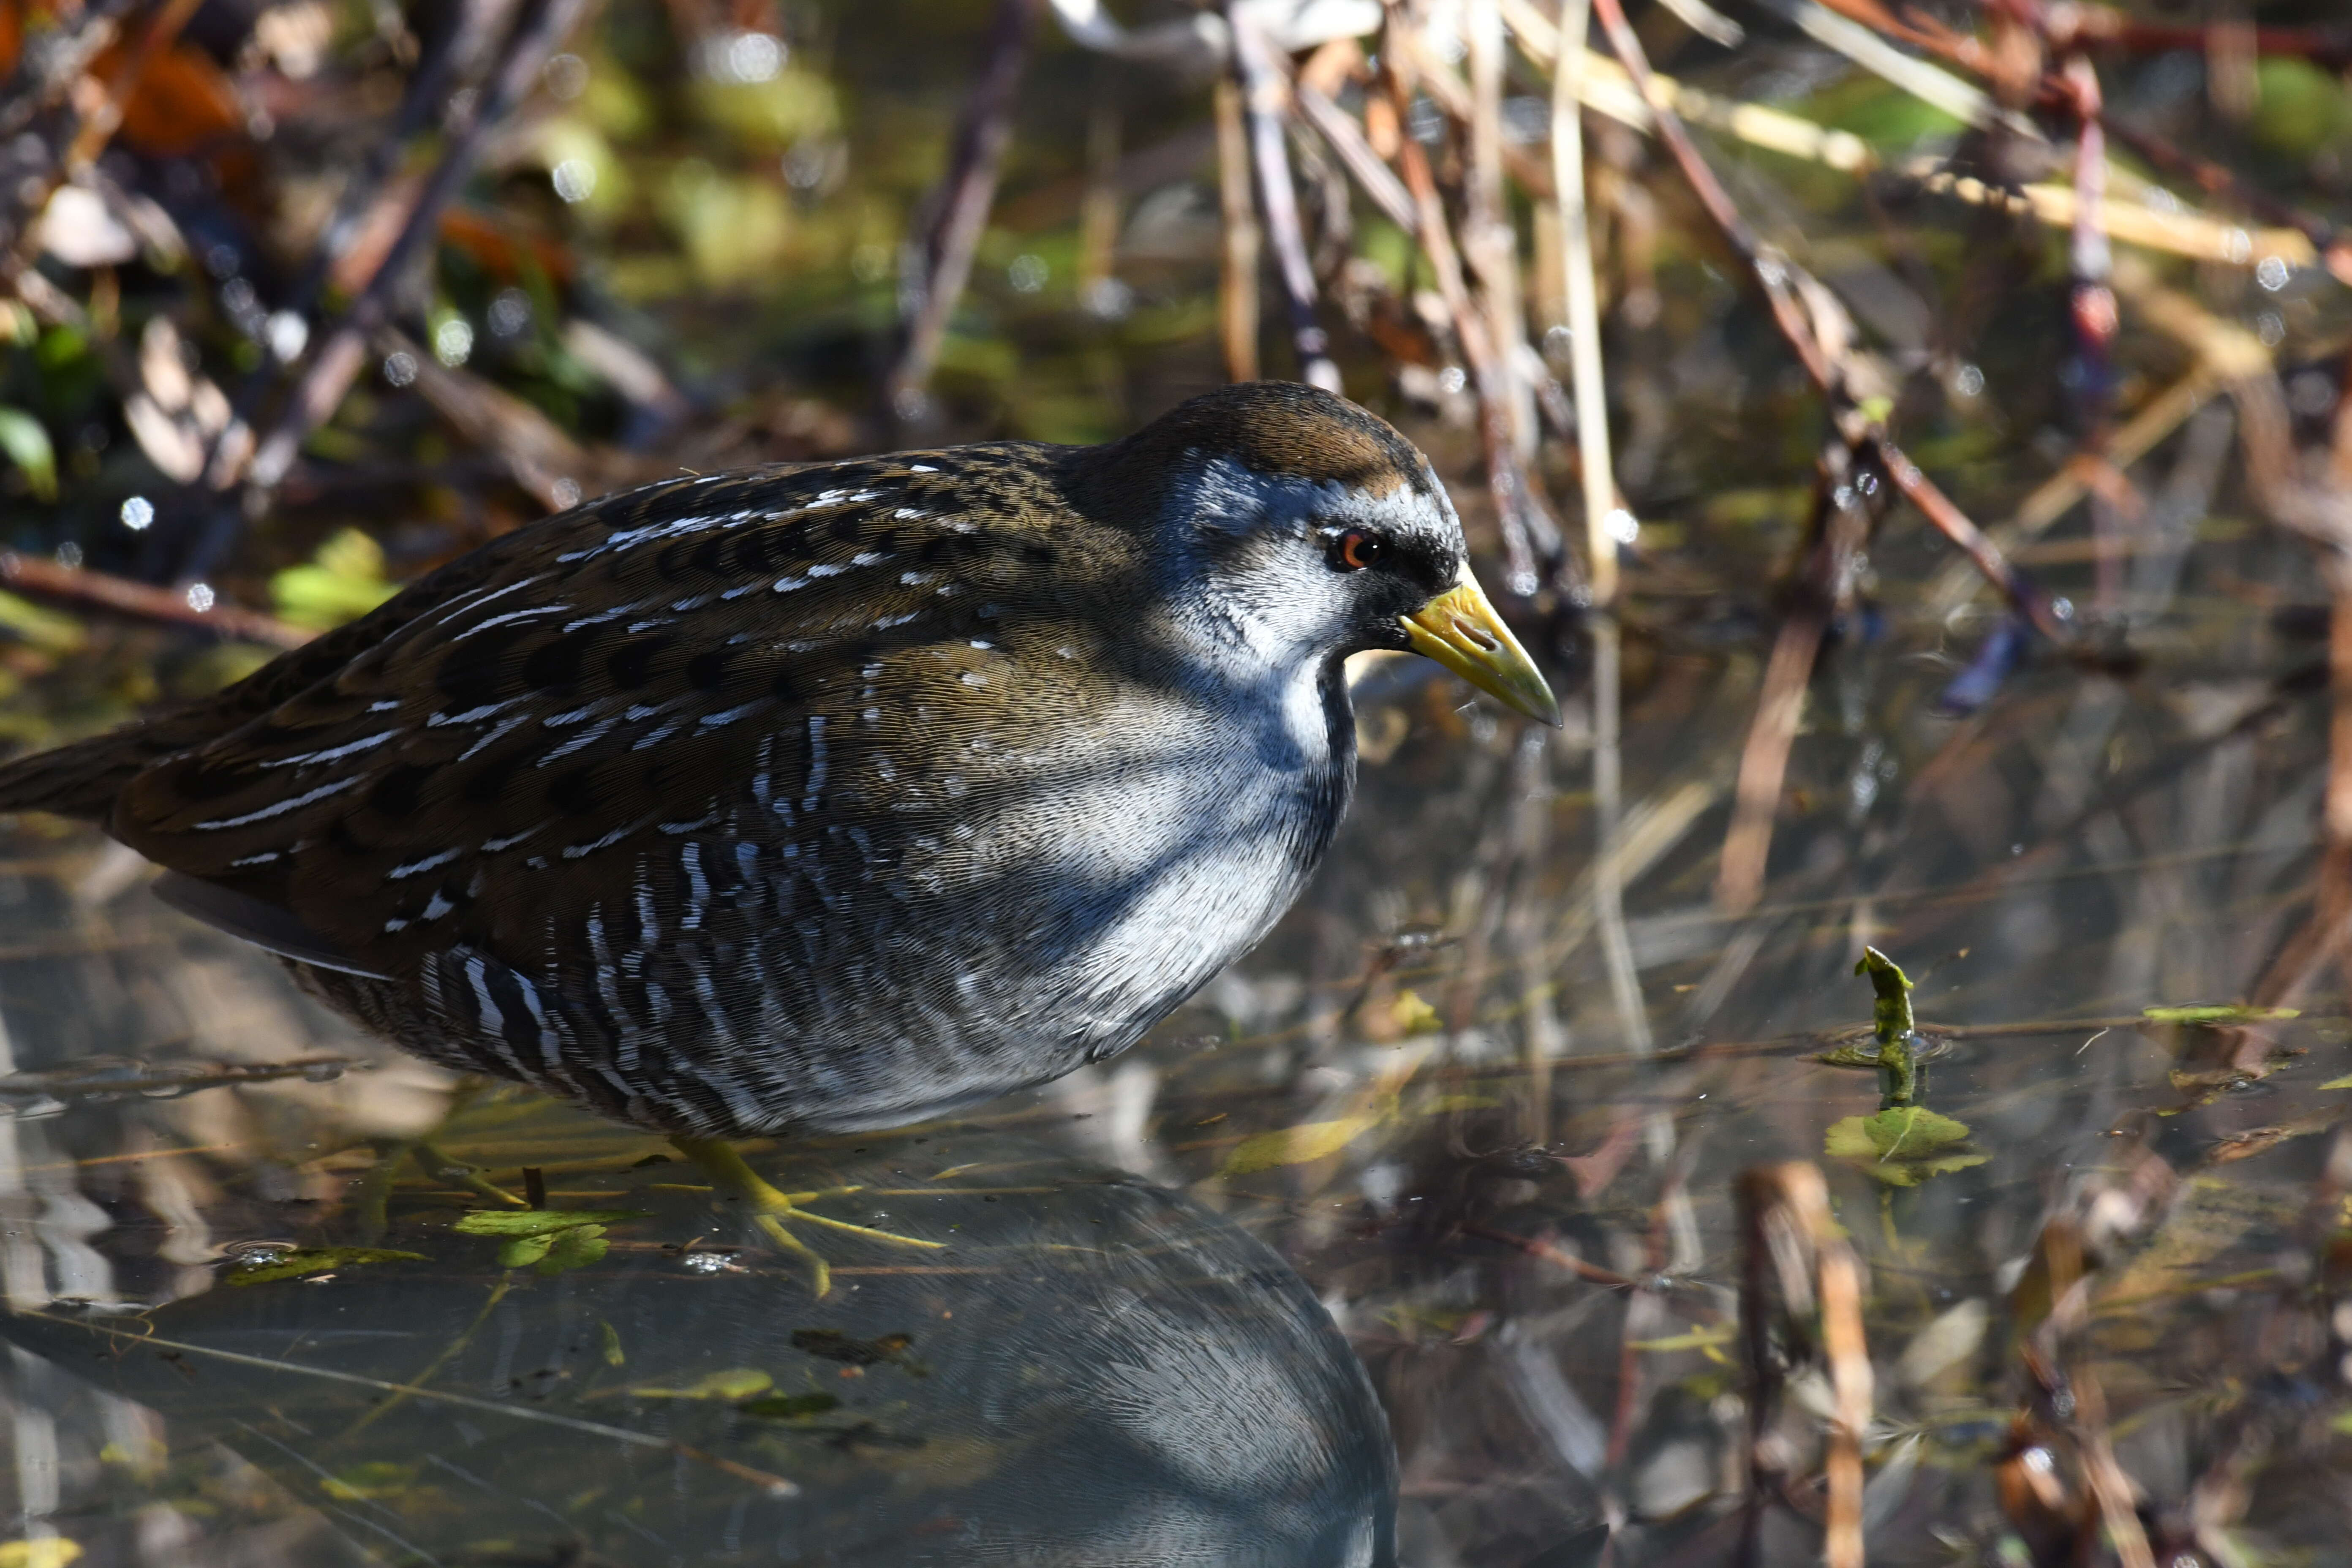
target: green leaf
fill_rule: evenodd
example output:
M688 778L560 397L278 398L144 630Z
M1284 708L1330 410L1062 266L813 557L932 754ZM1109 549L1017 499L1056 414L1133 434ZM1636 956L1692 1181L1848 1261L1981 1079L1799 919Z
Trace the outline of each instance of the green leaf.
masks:
M1837 1157L1894 1158L1899 1155L1919 1156L1967 1142L1970 1131L1966 1124L1921 1107L1910 1106L1888 1110L1868 1118L1848 1118L1831 1128L1832 1145L1827 1152ZM1852 1146L1856 1130L1863 1140L1860 1147ZM1836 1146L1843 1129L1847 1147Z
M34 604L13 594L0 592L0 626L40 650L60 656L79 652L88 642L88 632L82 622L68 614Z
M254 1261L238 1266L226 1274L226 1283L233 1287L246 1287L272 1281L308 1277L352 1267L395 1261L428 1261L425 1255L405 1251L362 1247L298 1248L283 1252L256 1253Z
M293 624L325 631L367 614L397 592L395 585L384 580L384 559L381 547L368 533L348 527L329 537L309 563L280 570L271 580L272 599L279 618Z
M1309 1163L1334 1154L1382 1120L1377 1114L1366 1113L1332 1121L1306 1123L1245 1138L1232 1151L1218 1174L1224 1176L1246 1174L1276 1167Z
M775 1394L750 1399L739 1404L738 1409L742 1414L761 1419L779 1420L796 1420L828 1413L839 1407L840 1401L834 1394L819 1392L794 1395Z
M539 1273L551 1276L570 1269L586 1267L601 1260L608 1253L610 1244L602 1226L592 1226L566 1229L549 1238L549 1251L536 1265Z
M497 1256L501 1268L515 1268L539 1264L548 1257L554 1245L554 1237L548 1235L516 1237L502 1245Z
M16 407L0 405L0 449L23 471L35 496L43 501L54 501L58 494L54 448L45 426L35 416Z
M458 1233L476 1236L521 1237L551 1237L556 1233L586 1226L601 1226L649 1216L650 1211L617 1210L510 1210L468 1211L451 1226Z
M733 1368L709 1373L692 1384L677 1387L648 1385L632 1387L625 1391L628 1397L649 1399L722 1400L732 1403L751 1399L768 1392L773 1385L770 1374L751 1368Z
M2338 80L2323 68L2300 58L2276 56L2261 59L2256 68L2257 106L2248 129L2253 140L2269 150L2290 158L2307 159L2332 142L2352 133L2352 101Z
M1696 1326L1687 1332L1659 1338L1629 1342L1629 1348L1648 1352L1660 1352L1711 1349L1728 1344L1738 1336L1736 1325L1726 1323L1710 1327Z
M2145 1008L2143 1016L2155 1022L2213 1025L2292 1019L2300 1016L2299 1009L2292 1008L2264 1008L2241 1005L2206 1005Z
M1391 1008L1392 1020L1401 1033L1407 1036L1438 1032L1444 1026L1435 1008L1412 989L1403 989L1398 993Z
M1848 1116L1829 1127L1823 1147L1827 1156L1855 1162L1871 1176L1891 1185L1912 1186L1927 1178L1985 1163L1989 1157L1964 1148L1969 1131L1965 1124L1917 1106L1900 1106L1867 1118Z
M2347 1075L2319 1085L2321 1090L2352 1089L2352 1075Z

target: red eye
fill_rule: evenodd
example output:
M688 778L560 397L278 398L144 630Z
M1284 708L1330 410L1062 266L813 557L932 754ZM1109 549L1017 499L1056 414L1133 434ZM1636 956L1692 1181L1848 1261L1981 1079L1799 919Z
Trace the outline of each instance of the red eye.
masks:
M1386 556L1388 547L1385 541L1359 530L1349 530L1339 535L1333 547L1333 564L1337 569L1348 571L1359 570L1376 564Z

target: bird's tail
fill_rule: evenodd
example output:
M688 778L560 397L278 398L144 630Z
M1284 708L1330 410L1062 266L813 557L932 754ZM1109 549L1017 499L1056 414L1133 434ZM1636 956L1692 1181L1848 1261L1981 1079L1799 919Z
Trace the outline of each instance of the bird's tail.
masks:
M198 715L170 712L72 743L0 763L0 814L39 811L104 826L111 816L116 799L132 778L152 763L209 738L217 722L207 723Z

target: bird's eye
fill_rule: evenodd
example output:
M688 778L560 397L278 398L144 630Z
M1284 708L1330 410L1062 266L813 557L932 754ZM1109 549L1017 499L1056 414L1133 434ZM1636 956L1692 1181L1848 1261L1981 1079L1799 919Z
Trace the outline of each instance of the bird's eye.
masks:
M1350 529L1339 533L1332 544L1330 558L1333 568L1343 571L1356 571L1377 564L1386 558L1389 548L1386 541L1360 530Z

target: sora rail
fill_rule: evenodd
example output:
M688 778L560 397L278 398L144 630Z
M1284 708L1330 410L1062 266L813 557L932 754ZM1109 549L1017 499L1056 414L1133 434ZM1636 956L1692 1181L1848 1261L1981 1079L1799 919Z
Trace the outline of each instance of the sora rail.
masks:
M0 766L0 807L83 817L168 869L156 890L183 910L278 954L329 1003L434 1061L534 1084L639 1125L695 1140L899 1124L1060 1075L1123 1049L1267 931L1325 853L1352 791L1355 735L1340 663L1363 648L1418 649L1531 716L1559 721L1550 691L1469 574L1458 520L1426 459L1387 424L1332 395L1264 382L1193 399L1126 440L1089 448L1002 443L675 480L605 498L507 534L219 694L93 740Z

